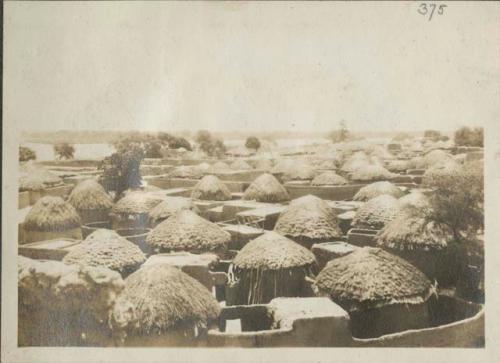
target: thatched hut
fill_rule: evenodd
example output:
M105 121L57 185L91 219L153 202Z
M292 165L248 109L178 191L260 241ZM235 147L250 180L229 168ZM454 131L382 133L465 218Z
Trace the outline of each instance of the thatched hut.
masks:
M204 219L193 212L188 210L182 210L177 213L155 227L147 236L147 242L151 247L155 253L182 251L198 254L209 252L216 254L219 256L224 256L227 250L228 244L230 240L230 234L215 224Z
M202 173L207 173L211 169L211 165L210 164L206 162L203 162L197 165L193 167Z
M19 191L40 191L45 189L59 186L63 185L63 181L60 177L46 169L41 167L30 166L26 172L20 177L19 184Z
M408 330L428 327L430 319L428 300L435 293L435 289L427 277L419 270L408 262L378 248L365 247L356 250L348 255L331 260L317 277L313 288L318 296L327 296L342 307L350 314L352 331L354 336L362 338L376 337L385 334Z
M68 265L58 261L41 261L18 257L18 346L112 346L111 332L108 326L108 317L113 307L116 297L124 287L123 281L118 273L103 267Z
M256 178L245 191L243 197L244 200L254 200L258 202L277 203L287 201L290 199L287 191L279 181L271 174L265 173Z
M452 161L448 161L440 163L437 163L428 168L425 172L422 177L422 185L430 186L434 184L434 182L442 178L445 178L453 175L459 172L462 166L455 161L453 159Z
M117 299L111 318L111 325L122 345L143 347L148 346L192 346L203 345L207 330L215 327L220 311L219 305L209 290L196 280L175 267L165 264L152 264L141 268L126 278L124 291Z
M166 197L162 202L157 205L148 213L149 217L150 225L153 229L157 225L176 213L181 210L190 210L197 214L201 213L200 212L196 205L195 205L191 199L180 197Z
M208 171L209 173L214 174L222 172L222 173L231 171L231 169L227 163L220 161L215 162Z
M26 216L23 223L24 236L24 242L26 243L53 239L63 237L77 239L82 239L81 224L81 219L74 207L59 197L45 196L38 200Z
M314 276L317 268L315 257L310 251L289 239L274 232L268 232L249 242L239 251L229 268L230 286L231 293L227 303L233 305L264 304L269 302L276 297L291 297L310 296L312 292L305 278Z
M289 205L280 215L274 229L275 232L292 239L309 249L314 243L329 241L342 236L342 232L337 223L337 219L335 214L331 207L323 200L315 196L309 195L293 200Z
M402 197L404 193L397 186L390 182L386 181L378 181L380 182L375 182L363 187L354 195L353 200L358 201L367 201L378 196L383 195L390 195L396 198Z
M97 181L93 179L87 179L77 184L68 197L68 202L76 209L82 220L82 223L100 222L109 220L109 214L113 205L113 201L111 197Z
M202 178L203 175L203 171L197 167L181 165L173 169L169 174L170 178L192 179L198 179Z
M450 161L454 161L453 156L450 154L442 150L432 150L424 155L423 158L423 164L425 168L429 168L435 165L440 164L446 163Z
M242 159L237 159L230 164L230 168L234 170L251 170L254 168L244 160Z
M395 173L399 173L406 172L409 168L409 164L407 160L389 160L391 161L387 162L385 166L388 171Z
M370 164L368 156L363 152L359 151L350 156L344 163L342 166L341 171L342 171L346 173L350 173L357 169L358 169Z
M288 168L282 175L282 180L287 181L295 181L312 180L316 176L316 172L314 168L308 163L304 161L299 161L298 163L294 163L293 167Z
M345 178L339 175L334 171L327 171L322 173L317 176L311 181L311 185L314 186L331 186L346 185L348 182Z
M352 181L366 182L391 179L395 177L395 174L391 173L383 166L379 165L369 164L371 165L366 165L353 169L349 179L354 180Z
M213 175L206 175L197 183L193 189L191 194L191 198L196 199L203 200L220 201L224 201L232 199L231 193L224 183L219 180L220 179Z
M163 200L146 192L138 191L131 191L126 193L124 197L117 201L113 207L110 216L111 216L113 229L126 228L146 228L149 224L149 212Z
M398 199L399 209L404 210L410 208L417 209L421 209L428 208L429 204L427 196L422 191L418 190L412 190L411 192L403 196Z
M269 171L273 168L273 164L271 160L269 159L259 159L254 162L254 168L258 170Z
M370 152L370 156L379 158L383 160L386 159L390 159L394 158L394 155L393 155L388 151L386 147L380 145L376 145L374 146L373 146L369 152Z
M338 166L339 162L337 160L333 159L326 159L328 160L324 160L318 163L317 167L319 168L317 169L332 170L336 170Z
M458 266L455 261L454 256L457 251L453 248L448 248L449 244L454 240L452 231L447 227L436 223L427 219L424 212L419 213L415 210L401 213L384 227L375 238L377 245L401 257L410 262L421 270L432 280L437 280L440 286L446 286L455 282L458 275Z
M379 229L383 228L385 224L392 220L397 215L399 207L397 201L393 196L384 194L369 200L356 211L356 214L351 224L357 228Z
M295 159L287 158L282 158L284 159L279 159L271 170L272 175L273 174L283 174L294 168L297 164L297 162Z
M139 247L116 233L115 231L106 229L99 229L88 236L83 242L73 249L63 258L63 262L67 264L76 264L84 266L103 266L118 272L124 277L135 271L147 259Z

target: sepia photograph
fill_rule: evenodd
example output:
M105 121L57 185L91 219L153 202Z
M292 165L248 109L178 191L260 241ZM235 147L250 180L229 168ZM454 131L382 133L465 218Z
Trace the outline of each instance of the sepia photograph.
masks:
M2 362L297 361L391 361L397 358L389 348L397 348L402 360L458 361L491 362L497 360L498 318L498 209L500 201L500 3L488 2L185 1L122 2L10 1L3 4Z

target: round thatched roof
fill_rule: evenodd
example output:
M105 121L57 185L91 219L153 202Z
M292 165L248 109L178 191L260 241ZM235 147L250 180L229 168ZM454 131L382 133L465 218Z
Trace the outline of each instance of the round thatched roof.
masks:
M363 187L354 195L353 200L358 201L367 201L378 196L383 195L390 195L396 198L402 197L404 193L397 186L390 182L386 181L375 182L370 184Z
M140 191L129 191L119 200L115 204L112 209L112 213L117 214L147 214L153 208L161 202L161 198L155 197L148 193Z
M78 210L104 210L111 209L113 205L113 202L111 197L95 179L87 179L77 184L68 197L68 202Z
M386 165L386 169L391 172L397 173L399 172L403 172L409 169L409 165L408 161L404 160L390 160Z
M194 168L203 173L207 172L211 169L211 165L206 162L202 162L194 167Z
M274 229L277 232L285 236L293 238L302 238L314 240L322 240L336 238L342 236L342 232L337 224L336 216L331 207L326 202L315 196L309 195L293 200L290 204L280 215Z
M435 164L430 167L430 168L426 170L422 177L422 184L429 186L439 179L448 177L460 172L461 168L460 164L453 160L444 162Z
M243 197L244 200L255 200L259 202L263 202L276 203L290 200L287 190L281 184L273 175L267 173L261 175L253 181L251 185L245 190Z
M196 199L204 200L221 201L229 200L232 198L231 193L224 183L219 180L220 179L213 175L206 175L196 184L191 194L191 198Z
M442 150L434 150L427 153L423 156L423 163L426 168L428 168L432 166L437 164L441 164L449 161L453 161L453 156L450 154Z
M257 269L276 270L302 266L311 265L316 263L315 257L312 252L291 240L275 232L267 232L246 244L238 253L233 261L233 265L239 269Z
M327 186L344 185L348 183L348 181L344 178L333 171L327 171L322 173L317 176L312 180L311 185L316 186Z
M332 159L328 159L328 160L319 161L317 165L318 169L336 170L338 166L338 162Z
M326 295L349 312L395 304L419 304L425 302L434 291L432 284L422 272L408 262L378 248L365 247L356 250L348 255L331 260L316 278L315 286L318 295L322 296Z
M399 208L402 210L409 208L413 208L420 209L428 207L428 200L426 195L422 191L414 190L409 193L403 196L398 199Z
M350 156L344 163L342 166L341 170L344 172L349 173L354 171L354 170L369 164L369 159L365 153L360 151L359 151Z
M170 177L175 178L196 179L200 179L203 175L203 171L196 167L183 165L175 168L169 174Z
M213 252L217 254L223 254L227 249L228 242L230 241L230 234L222 229L217 225L208 221L189 210L182 210L161 223L157 226L148 234L147 239L148 244L157 252L184 251L195 253Z
M283 159L279 159L271 170L271 173L276 174L281 173L285 173L292 169L297 165L297 161L293 159L289 158L285 158Z
M46 232L47 231L63 231L75 228L80 227L81 223L80 217L74 207L70 204L64 201L61 197L46 196L39 199L28 213L25 218L23 225L26 230Z
M380 165L365 165L354 169L350 175L350 179L354 181L371 181L391 179L396 176Z
M316 175L316 171L308 162L304 161L299 161L294 163L293 167L288 168L284 173L282 179L285 180L312 180Z
M214 163L209 170L210 173L226 172L231 171L231 169L227 163L221 161L217 161L219 162Z
M269 171L273 168L273 164L271 160L267 159L259 159L255 161L254 165L255 169L260 170Z
M19 182L19 191L37 191L42 190L48 188L54 187L64 184L61 178L55 174L44 168L31 166L27 173L21 176Z
M92 233L79 245L71 250L63 259L64 263L92 266L103 266L121 273L131 272L139 267L146 259L144 254L137 245L118 235L115 231L106 229L98 229Z
M453 234L449 228L439 225L434 222L427 219L423 213L400 213L397 217L388 223L386 225L377 236L376 241L378 246L396 250L439 250L447 247L448 243L453 240Z
M181 210L190 210L197 214L200 212L196 206L191 199L180 197L166 197L163 201L150 210L149 215L150 221L155 222L163 221L176 213Z
M237 159L231 163L230 168L234 170L251 170L254 168L244 160L240 159Z
M196 280L175 267L164 264L152 264L141 268L125 279L125 289L117 299L111 319L114 331L124 330L130 335L156 335L175 330L178 326L193 325L204 330L208 325L209 321L214 321L221 314L219 305L209 290Z
M394 218L398 212L399 208L397 201L397 199L392 196L384 194L369 200L357 210L356 214L352 222L352 225L359 228L366 228L381 229L383 226Z

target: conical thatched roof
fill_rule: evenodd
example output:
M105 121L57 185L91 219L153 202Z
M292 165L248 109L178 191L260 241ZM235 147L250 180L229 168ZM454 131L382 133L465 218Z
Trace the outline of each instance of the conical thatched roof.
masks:
M211 165L206 162L204 162L195 166L194 168L203 173L207 172L211 169Z
M395 217L399 210L397 199L389 195L381 195L372 199L371 199L358 209L352 223L353 226L360 228L367 228L380 229Z
M326 295L349 312L401 303L406 304L419 304L425 302L434 291L432 284L422 272L408 262L378 248L365 247L356 250L348 255L331 260L316 278L315 286L320 296Z
M103 187L94 179L88 179L81 182L73 189L68 198L68 202L78 210L101 210L112 209L113 203L111 196L107 194Z
M219 162L214 163L209 170L210 173L226 172L231 171L231 169L227 163L221 161L217 161Z
M206 175L196 184L191 194L191 198L196 199L204 200L221 201L230 200L232 196L231 197L231 193L224 183L219 180L220 179L213 175Z
M178 211L183 210L190 210L199 215L199 211L198 209L191 199L180 197L166 197L163 201L150 210L149 215L150 221L154 223L162 221L177 213Z
M261 175L256 179L252 183L245 191L243 197L244 200L255 200L259 202L277 203L289 200L289 196L287 190L281 184L273 175L267 173Z
M318 168L321 169L325 169L336 170L338 165L338 161L331 159L327 159L329 160L325 160L318 163Z
M337 223L336 216L331 207L324 201L317 197L310 195L293 200L287 208L281 213L275 226L275 231L285 236L292 238L318 240L322 240L340 237L342 233Z
M344 185L348 183L348 181L344 178L333 171L326 171L317 176L312 180L311 185L316 186L327 186Z
M115 231L106 229L99 229L92 233L79 245L71 250L63 259L64 263L92 266L103 266L121 273L122 274L131 272L138 268L146 259L144 254L137 245L118 235Z
M285 171L282 178L284 180L312 180L316 175L315 169L311 165L305 161L300 161L294 164L294 166Z
M449 228L439 225L434 222L427 219L424 213L410 213L401 213L384 227L376 237L376 241L378 246L395 250L439 250L447 247L448 243L453 240L453 234Z
M364 165L353 170L351 176L350 175L351 180L356 181L371 181L391 179L394 178L395 175L380 165Z
M375 157L377 157L381 159L390 159L394 158L394 155L393 155L384 147L380 145L375 145L370 152L370 156Z
M397 186L390 182L386 181L378 181L380 182L375 182L363 187L354 195L353 200L358 201L367 201L378 196L383 195L390 195L396 198L403 196L403 192Z
M63 231L80 227L81 221L80 217L74 207L59 197L45 196L38 200L26 216L23 225L26 230L46 232L47 231Z
M208 221L189 210L182 210L161 223L157 226L148 234L147 239L148 244L157 252L184 251L195 253L213 252L217 254L223 254L227 249L228 242L230 241L230 234L222 229L217 225Z
M276 162L274 167L271 169L271 173L276 174L281 173L285 173L292 169L297 165L297 161L293 159L287 158L283 158L285 159L280 159Z
M252 166L248 164L245 160L239 159L237 159L231 163L230 168L234 170L252 170L253 168Z
M161 202L162 200L149 194L141 191L129 191L115 204L112 209L112 213L119 214L146 214L153 208Z
M183 165L177 167L169 173L169 176L173 178L197 179L200 179L203 175L203 171L196 167Z
M291 240L275 232L268 232L246 244L238 253L233 261L233 265L239 269L257 269L276 270L316 264L315 257L312 252Z
M19 184L19 191L37 191L42 190L48 188L54 187L64 184L61 178L55 174L44 168L32 166L28 168L30 170L20 177Z
M126 278L124 291L117 300L112 316L112 325L114 330L124 330L130 335L157 335L171 331L181 326L192 325L205 330L209 322L216 320L220 313L219 305L209 290L196 280L175 267L164 264L152 264L141 268Z

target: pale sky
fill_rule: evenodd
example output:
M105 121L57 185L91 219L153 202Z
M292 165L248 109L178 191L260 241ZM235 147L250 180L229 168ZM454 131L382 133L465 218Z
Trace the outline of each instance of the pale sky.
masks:
M451 130L463 125L475 126L500 121L500 3L449 3L443 16L435 14L431 22L416 12L419 3L393 2L383 4L331 2L306 3L292 2L253 3L163 2L104 3L42 2L6 2L4 9L4 122L14 122L24 129L109 129L178 130L182 129L331 130L344 118L352 130L403 130L432 128Z

